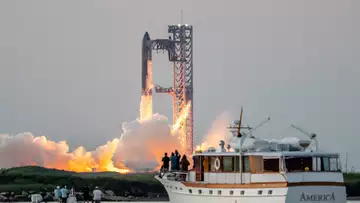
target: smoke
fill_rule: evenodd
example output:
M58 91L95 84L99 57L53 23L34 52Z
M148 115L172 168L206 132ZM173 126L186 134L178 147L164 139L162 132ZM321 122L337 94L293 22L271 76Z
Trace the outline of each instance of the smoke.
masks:
M207 133L205 137L204 136L201 143L197 148L197 149L201 149L203 150L208 148L209 147L218 147L220 139L221 140L225 140L223 141L228 142L231 138L232 137L227 128L229 124L231 121L231 117L229 112L224 112L220 114L212 124L211 128L210 129Z
M137 120L123 124L123 132L120 137L107 142L105 145L100 146L93 151L88 151L82 146L80 146L70 153L69 147L65 141L56 142L49 140L43 136L35 136L27 132L11 136L4 134L0 134L0 167L5 168L15 167L29 165L35 165L72 171L85 172L94 170L99 171L114 171L121 172L147 170L152 170L159 168L159 164L164 153L173 151L177 148L180 152L184 152L179 141L184 135L176 131L172 131L171 127L168 123L168 119L164 116L155 113L150 119L141 121Z
M171 127L168 123L168 119L164 116L158 114L154 114L152 119L139 122L138 120L128 123L123 123L123 128L124 132L121 137L119 145L118 145L113 159L116 167L126 167L136 171L148 170L149 169L159 168L159 163L165 152L169 153L177 149L181 152L185 151L181 145L180 140L184 135L177 131L172 131Z

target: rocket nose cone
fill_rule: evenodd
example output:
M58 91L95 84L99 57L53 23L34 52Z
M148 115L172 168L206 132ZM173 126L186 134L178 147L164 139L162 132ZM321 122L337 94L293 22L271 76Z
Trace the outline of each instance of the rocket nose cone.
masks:
M143 39L144 40L150 40L150 37L148 32L145 32Z

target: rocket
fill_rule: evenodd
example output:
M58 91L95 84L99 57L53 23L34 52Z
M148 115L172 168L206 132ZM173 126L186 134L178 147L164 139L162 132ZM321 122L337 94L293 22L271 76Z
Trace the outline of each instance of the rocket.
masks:
M149 35L147 31L144 35L142 43L142 76L141 81L142 79L141 95L144 96L146 95L151 96L152 94L152 43Z

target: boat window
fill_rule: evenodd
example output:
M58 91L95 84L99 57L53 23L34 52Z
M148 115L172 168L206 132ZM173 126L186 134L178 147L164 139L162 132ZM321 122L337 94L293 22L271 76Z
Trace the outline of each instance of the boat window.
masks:
M337 158L333 158L333 157L329 159L330 171L337 171L338 169L337 162Z
M321 157L321 164L322 166L321 171L331 171L335 172L336 171L340 171L341 169L339 162L339 158L337 157Z
M340 158L339 157L335 158L337 159L337 171L340 172L341 172L341 165Z
M341 165L337 156L323 156L321 157L313 157L313 171L320 171L318 172L325 171L337 171L335 172L341 171Z
M233 169L233 157L232 157L227 156L223 157L223 171L226 172L231 172L235 171Z
M198 169L200 166L200 156L194 156L193 161L194 161L193 165L194 169Z
M264 158L263 161L264 172L279 172L279 158L270 158L268 159Z
M321 163L322 167L322 170L320 171L330 171L330 162L328 157L322 157Z
M251 170L250 165L250 161L249 156L244 156L243 159L243 171L246 172L250 172Z
M316 165L317 163L316 167L316 171L322 171L321 157L316 157Z
M314 168L312 166L313 162L312 157L285 157L285 161L286 169L288 172L297 172L306 171L310 171Z
M242 171L245 172L250 172L250 165L249 156L243 156L242 159ZM239 156L237 156L236 158L235 156L234 163L234 170L235 172L239 172L240 163L239 160Z

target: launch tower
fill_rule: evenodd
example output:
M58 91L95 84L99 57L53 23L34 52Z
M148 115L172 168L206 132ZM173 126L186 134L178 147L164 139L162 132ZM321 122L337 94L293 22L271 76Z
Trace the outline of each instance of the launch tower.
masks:
M181 114L182 111L187 104L191 105L190 106L189 111L187 118L181 124L181 130L185 133L186 137L186 154L190 156L193 152L193 27L189 25L185 24L178 25L168 25L168 32L171 36L173 40L178 43L175 43L174 56L177 60L173 60L173 121L177 120Z
M151 43L151 50L161 51L167 51L169 59L173 64L173 82L172 87L165 88L157 85L155 85L155 89L156 93L169 93L173 98L173 121L174 123L179 120L181 115L183 115L186 106L189 105L187 118L180 123L180 129L186 136L185 142L187 155L191 156L193 152L193 76L193 29L192 25L183 24L169 25L168 28L169 39L160 39L150 40L149 34L146 31L143 41L143 50L142 85L142 95L148 94L151 98L151 89L146 81L151 81L151 73L149 72L151 69L151 53L149 53L148 44L149 40Z

